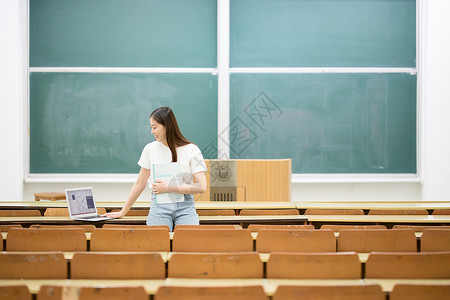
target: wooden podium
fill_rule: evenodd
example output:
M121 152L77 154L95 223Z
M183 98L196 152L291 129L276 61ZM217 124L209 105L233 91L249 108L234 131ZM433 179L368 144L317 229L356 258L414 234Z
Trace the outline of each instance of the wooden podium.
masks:
M206 173L207 185L207 191L202 194L195 194L195 201L246 201L269 202L291 202L291 175L292 171L291 166L292 162L291 159L253 160L237 159L239 160L204 160L209 171ZM222 179L228 176L234 176L234 190L232 197L216 197L215 190L222 190L222 193L227 193L228 190L232 190L233 186L229 186L221 188L215 186L215 182L220 181L216 178ZM218 163L224 166L215 167ZM227 165L231 166L228 169Z

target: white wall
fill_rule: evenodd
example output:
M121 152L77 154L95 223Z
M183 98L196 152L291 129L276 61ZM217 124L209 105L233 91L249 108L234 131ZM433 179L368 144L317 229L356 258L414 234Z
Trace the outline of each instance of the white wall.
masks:
M0 188L0 199L10 199L15 200L22 199L22 191L23 185L22 181L23 165L23 144L22 142L24 134L22 121L23 119L23 102L22 100L24 89L22 82L22 55L21 34L20 1L14 0L0 0Z
M450 10L450 1L446 0L433 0L427 1L426 10L427 17L425 24L426 31L424 45L425 50L424 65L424 96L423 96L425 128L424 129L425 136L424 145L424 170L423 199L450 199L450 86L450 35L449 31L450 25L450 20L448 13Z
M423 183L297 183L292 185L292 200L313 199L361 199L365 200L380 199L450 199L450 182L448 174L450 170L450 133L445 129L450 128L450 67L450 42L448 30L450 23L447 13L450 9L450 0L424 0L425 22L423 44L424 74L423 83L423 139L424 145L423 166L424 172ZM23 127L22 97L26 86L22 85L21 73L21 46L19 36L22 27L27 21L20 19L18 0L0 0L0 56L0 135L2 143L0 150L0 178L1 182L0 199L18 199L33 200L33 192L54 191L62 191L67 187L90 185L94 187L96 198L100 200L125 200L132 183L72 183L68 184L58 183L28 183L22 184L23 142L25 131ZM148 199L149 195L147 190L140 199Z

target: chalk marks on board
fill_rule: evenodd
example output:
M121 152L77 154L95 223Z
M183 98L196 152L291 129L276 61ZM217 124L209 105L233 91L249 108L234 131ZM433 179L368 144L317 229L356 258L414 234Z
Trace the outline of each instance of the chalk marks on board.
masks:
M369 168L378 169L384 169L388 167L387 144L387 130L388 126L387 121L388 120L387 115L388 100L387 95L387 80L380 76L379 76L368 79L367 84L367 131L368 129L367 138L367 164Z

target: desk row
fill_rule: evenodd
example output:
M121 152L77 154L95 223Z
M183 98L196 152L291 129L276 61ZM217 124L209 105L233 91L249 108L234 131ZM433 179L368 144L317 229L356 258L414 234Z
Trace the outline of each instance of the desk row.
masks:
M418 242L415 232L411 229L345 229L340 231L337 239L334 231L325 229L316 230L300 229L262 229L256 234L247 229L199 229L185 228L175 230L172 238L168 230L163 228L95 228L87 239L85 230L78 228L60 228L11 228L6 236L4 249L8 251L97 251L196 252L251 252L255 251L263 253L280 252L340 252L353 251L361 253L368 253L374 251L407 252L423 252L450 251L450 229L426 229Z
M50 229L55 228L82 228L86 233L87 238L90 239L90 233L97 228L119 228L126 229L161 228L169 230L168 225L138 225L116 224L102 224L98 227L92 224L72 225L48 225L32 224L27 228L46 228ZM264 229L286 229L290 230L295 229L305 229L312 230L317 229L312 225L283 225L261 224L251 224L246 228L251 231L254 239L255 239L259 230ZM339 225L325 224L319 228L333 230L337 238L340 231L346 229L387 229L386 225ZM419 239L423 231L427 229L450 229L450 226L442 225L394 225L391 229L412 229ZM223 224L224 225L219 224L215 225L176 225L174 230L183 229L243 229L241 225ZM5 238L9 229L14 228L23 228L22 224L15 224L11 225L0 225L0 231ZM171 240L173 237L173 232L169 232Z
M450 204L437 204L437 207L443 207L443 209L437 208L419 208L415 205L408 206L404 205L400 206L392 206L392 208L367 208L367 205L360 206L356 204L349 205L325 205L321 202L316 204L309 204L315 208L289 208L275 209L271 208L261 209L249 209L223 208L219 209L197 208L197 214L200 216L232 216L236 215L247 216L282 215L379 215L450 215ZM69 216L69 212L67 207L48 207L29 205L26 210L22 207L13 206L13 208L22 208L20 209L5 209L4 204L0 210L0 217L41 216ZM146 216L150 213L148 208L144 207L140 209L133 209L127 212L127 216ZM111 211L117 211L121 210L108 207L101 207L97 208L98 215ZM378 207L374 203L373 207Z
M108 280L121 279L125 280L179 278L216 279L246 279L257 278L280 279L436 279L450 279L450 252L410 253L378 252L369 254L364 269L357 254L353 252L335 253L271 253L266 262L262 262L260 254L252 252L214 253L172 253L166 263L160 253L75 252L68 262L63 252L0 252L0 279L103 279Z
M450 215L307 215L278 215L250 216L235 215L231 216L199 216L200 225L220 225L228 224L241 226L245 228L253 224L270 224L299 225L308 223L316 228L320 228L324 224L353 224L364 225L379 224L384 225L390 228L396 224L425 225L450 225ZM83 221L77 221L67 217L52 217L30 216L28 217L0 217L0 225L9 225L20 224L26 227L33 224L50 225L71 225L93 224L99 228L104 224L146 225L147 216L126 216L122 218L90 223Z
M90 234L95 228L120 228L124 229L163 228L169 230L168 225L138 225L116 224L102 224L101 227L97 227L93 224L77 225L46 225L32 224L27 228L46 228L50 229L55 228L82 228L86 233L87 238L90 239ZM259 230L264 229L285 229L289 230L296 229L305 229L312 230L317 229L312 225L283 225L261 224L251 224L246 228L251 231L254 239L255 239ZM348 229L387 229L386 225L335 225L325 224L319 228L333 230L337 238L341 230ZM450 226L442 225L394 225L391 229L412 229L415 233L417 238L420 238L424 230L429 229L450 229ZM218 224L219 225L176 225L174 231L181 229L243 229L241 225L226 224L222 225ZM11 225L0 225L0 231L5 239L9 229L14 228L23 228L22 224L15 224ZM169 232L171 240L173 237L173 232Z
M152 254L156 253L160 254L164 262L167 263L172 257L174 253L189 253L187 252L131 252L117 251L115 252L62 252L67 262L70 263L76 253L105 253L112 254L110 253L121 254ZM361 264L364 268L364 264L366 263L370 253L356 253ZM261 253L253 252L259 255L260 259L263 263L267 263L272 253ZM18 251L10 252L5 251L0 253L9 253L26 254L35 253L37 252L23 251ZM323 252L329 254L331 253L336 254L336 252ZM254 253L252 252L238 252L241 253ZM206 252L209 253L218 253L216 252ZM290 253L288 252L281 252L284 253ZM292 252L295 253L301 253L299 252ZM199 251L197 254L201 254ZM344 253L343 251L339 254ZM45 252L47 251L42 251ZM191 252L194 253L196 252ZM232 253L234 252L229 252Z
M34 294L37 300L57 300L70 299L93 300L101 299L166 300L223 300L227 299L242 300L283 300L300 299L298 295L302 295L303 299L358 299L383 300L387 299L404 300L426 299L441 300L446 300L450 291L450 280L405 280L399 279L383 280L288 280L266 279L220 279L205 280L168 278L164 280L59 280L0 280L0 294L6 299L31 299Z
M263 201L196 201L195 205L198 210L214 210L212 209L222 210L227 209L234 210L238 213L240 210L277 209L297 209L301 210L321 208L322 209L361 209L365 210L374 209L425 209L429 210L442 209L450 209L450 200L444 200L366 200L302 200L291 202L287 201L283 202ZM67 207L67 202L63 193L60 201L1 201L0 208L17 209L37 209L41 210L50 207L60 208L61 207ZM121 209L125 201L96 201L97 207L104 208L109 211L113 209ZM133 204L133 209L149 209L149 201L138 201Z

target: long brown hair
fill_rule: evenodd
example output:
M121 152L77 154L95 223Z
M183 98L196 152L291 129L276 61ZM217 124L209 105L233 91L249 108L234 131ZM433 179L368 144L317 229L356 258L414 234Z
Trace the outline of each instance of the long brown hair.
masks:
M177 121L173 112L169 107L160 107L151 112L150 118L152 118L158 123L165 126L166 132L166 138L168 146L172 154L172 162L177 162L177 155L176 148L185 145L192 143L184 137L181 132L178 125Z

